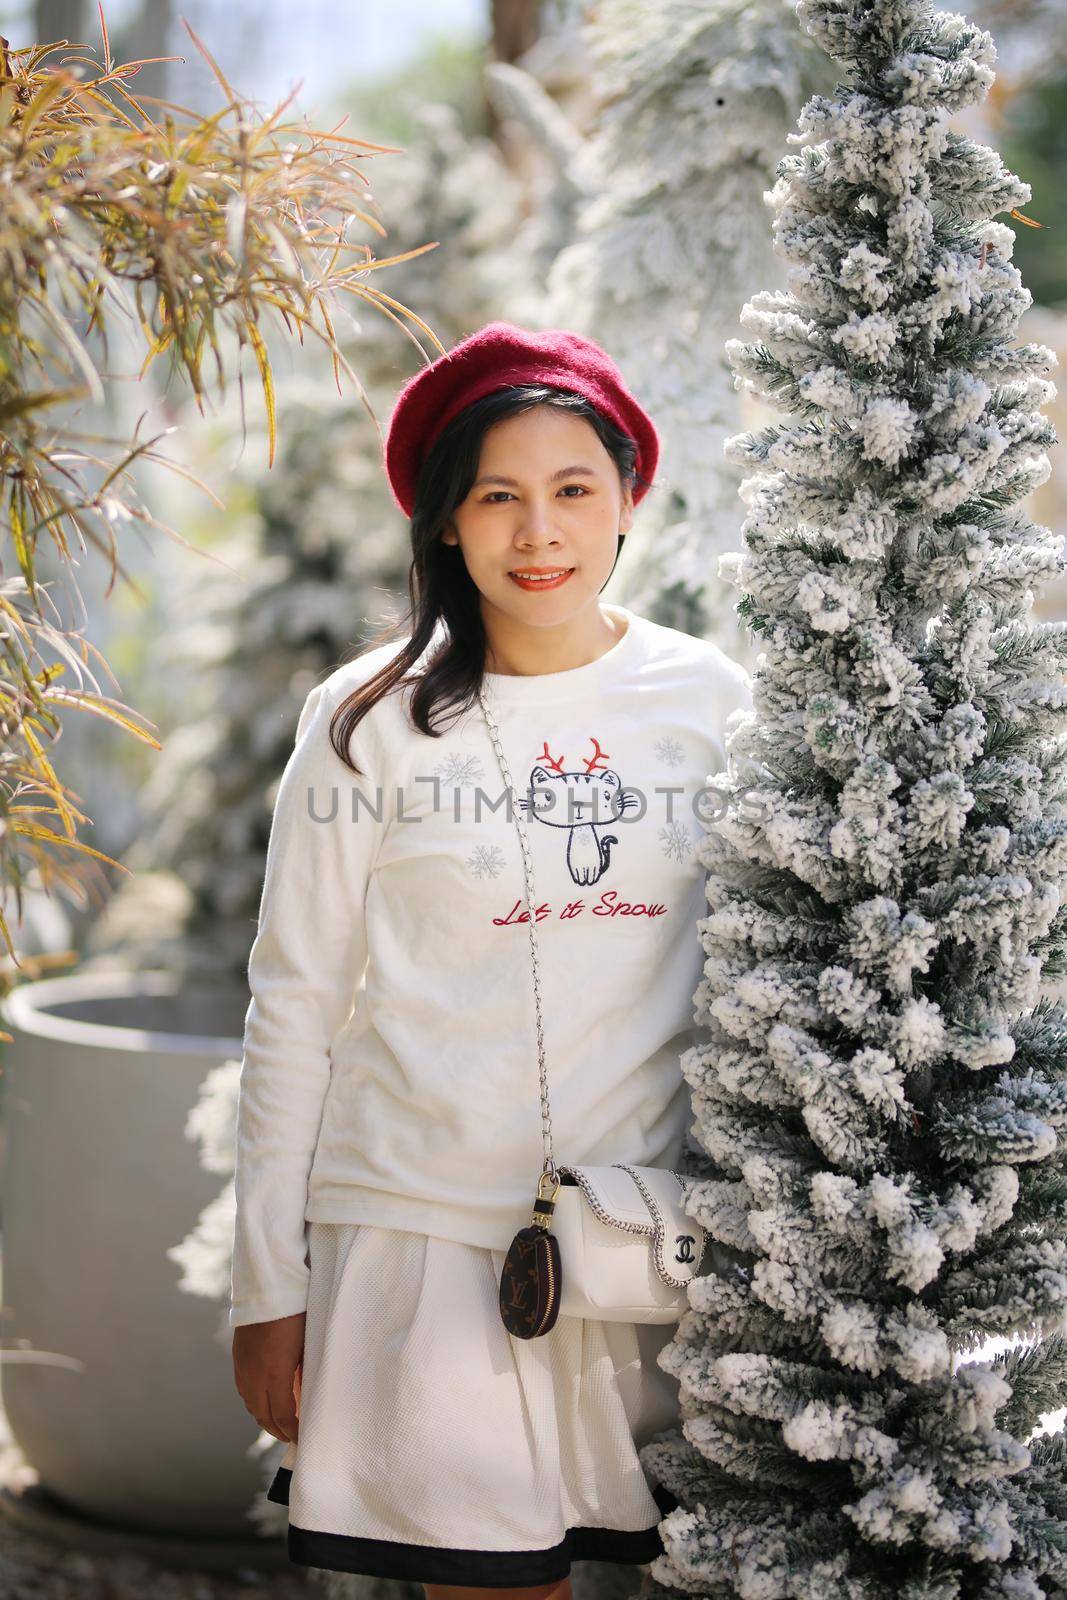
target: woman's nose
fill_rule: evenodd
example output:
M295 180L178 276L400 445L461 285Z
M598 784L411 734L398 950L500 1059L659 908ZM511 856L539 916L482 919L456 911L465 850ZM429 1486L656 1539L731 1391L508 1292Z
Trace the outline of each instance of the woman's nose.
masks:
M539 542L556 539L558 535L551 506L531 502L525 509L519 521L518 535L522 538Z

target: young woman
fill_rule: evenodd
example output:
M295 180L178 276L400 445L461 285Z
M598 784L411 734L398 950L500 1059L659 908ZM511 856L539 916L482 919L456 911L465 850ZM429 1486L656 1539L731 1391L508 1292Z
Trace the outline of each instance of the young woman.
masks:
M554 1150L560 1162L683 1166L690 1101L678 1058L696 1038L692 1002L703 970L697 923L707 904L693 847L709 817L706 777L725 767L725 719L750 701L748 675L718 647L598 600L659 459L656 432L609 357L593 341L562 331L536 332L492 322L423 370L402 389L390 423L385 462L398 502L411 519L410 630L343 663L308 694L275 803L256 938L252 946L237 1133L237 1216L230 1318L237 1389L259 1425L289 1445L268 1493L289 1507L288 1554L299 1564L421 1582L428 1598L505 1595L569 1600L572 1560L649 1563L662 1548L657 1524L678 1502L638 1457L643 1444L679 1423L679 1384L656 1360L675 1328L561 1317L546 1335L522 1341L503 1327L497 1296L506 1247L529 1219L542 1165L542 1124L522 849L477 689L485 693L517 792L530 785L569 804L528 810Z

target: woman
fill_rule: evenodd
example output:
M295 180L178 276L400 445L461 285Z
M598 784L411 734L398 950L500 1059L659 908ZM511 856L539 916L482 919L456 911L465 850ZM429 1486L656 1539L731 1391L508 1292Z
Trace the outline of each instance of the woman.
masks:
M491 1594L569 1600L573 1559L649 1563L662 1548L657 1523L678 1501L640 1462L641 1445L679 1422L678 1383L655 1359L675 1328L560 1317L547 1335L520 1341L502 1326L497 1291L507 1245L529 1218L541 1164L541 1120L522 853L477 689L484 688L515 783L569 803L528 813L554 1140L562 1162L682 1166L690 1101L678 1058L693 1040L693 998L703 967L696 923L707 904L693 846L707 820L705 778L725 766L724 722L750 700L747 674L716 646L598 600L659 459L656 431L602 348L578 335L495 322L478 331L405 384L391 418L385 462L397 501L411 520L410 633L364 651L310 691L277 795L250 973L237 1134L237 1213L231 1316L236 1387L258 1423L289 1446L268 1493L289 1507L288 1553L299 1564L421 1582L429 1600Z

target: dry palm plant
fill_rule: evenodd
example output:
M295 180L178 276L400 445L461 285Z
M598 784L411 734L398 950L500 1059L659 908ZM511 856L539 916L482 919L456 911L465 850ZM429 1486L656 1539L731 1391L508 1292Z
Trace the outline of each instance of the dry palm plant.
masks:
M56 65L51 59L68 41L13 50L0 37L0 538L10 550L0 571L0 964L0 991L74 955L18 959L5 910L12 892L22 919L22 888L31 877L45 890L84 884L112 859L77 836L87 820L49 755L66 707L98 715L160 749L147 720L101 689L89 664L90 652L105 669L103 655L62 618L40 574L39 541L44 536L73 581L77 555L90 546L110 562L109 596L117 576L132 582L119 561L117 529L140 522L181 537L155 519L136 493L130 470L138 459L161 463L211 491L155 448L167 431L141 438L143 411L129 442L74 431L70 402L106 400L109 325L120 312L145 344L141 377L161 355L191 388L202 413L209 366L222 393L232 350L244 415L242 352L250 345L265 395L270 461L277 437L274 388L264 329L276 319L301 340L310 332L328 348L338 389L343 367L382 435L360 380L341 352L335 330L342 293L376 308L419 344L406 316L441 353L444 348L426 322L371 281L371 275L434 248L437 241L379 260L358 232L386 235L359 163L398 149L283 119L294 93L266 117L237 93L187 22L186 29L213 71L226 103L206 118L169 100L131 94L129 81L147 61L115 63L101 7L102 63L78 44Z

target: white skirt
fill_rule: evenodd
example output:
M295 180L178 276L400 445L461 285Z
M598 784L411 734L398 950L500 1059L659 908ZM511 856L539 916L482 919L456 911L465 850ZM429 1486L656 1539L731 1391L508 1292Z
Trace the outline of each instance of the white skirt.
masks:
M427 1583L495 1587L525 1586L563 1580L575 1559L647 1564L663 1551L657 1525L679 1502L642 1468L637 1451L656 1434L679 1426L679 1383L656 1364L656 1354L676 1332L676 1324L631 1324L560 1316L547 1335L518 1340L504 1328L497 1303L504 1252L416 1232L366 1224L308 1222L309 1291L303 1361L298 1384L298 1440L288 1446L267 1495L289 1507L288 1554L300 1565Z

